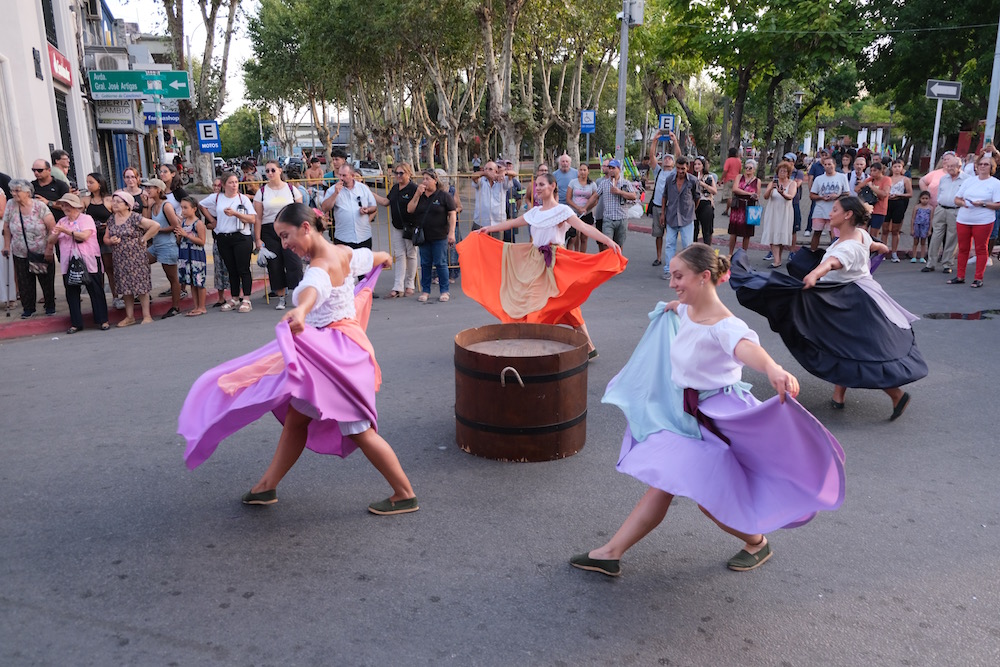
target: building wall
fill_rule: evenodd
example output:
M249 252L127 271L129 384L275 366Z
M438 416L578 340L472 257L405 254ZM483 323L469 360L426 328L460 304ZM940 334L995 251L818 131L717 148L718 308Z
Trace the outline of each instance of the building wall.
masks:
M32 178L30 167L35 158L49 159L52 148L63 148L56 108L55 90L67 94L68 128L73 144L71 159L79 177L93 170L94 156L85 103L80 90L80 67L77 43L76 13L69 11L68 3L52 2L59 51L70 61L73 83L70 88L53 80L48 53L48 43L40 0L21 0L12 20L0 22L0 171L16 177ZM39 53L42 79L37 78L33 50Z

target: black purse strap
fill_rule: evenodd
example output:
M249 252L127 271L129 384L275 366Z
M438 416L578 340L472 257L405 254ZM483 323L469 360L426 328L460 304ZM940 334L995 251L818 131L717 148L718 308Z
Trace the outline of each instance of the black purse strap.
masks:
M25 243L26 251L26 257L30 255L31 251L26 235L23 214L21 210L20 205L18 205L18 211L20 219L22 234Z

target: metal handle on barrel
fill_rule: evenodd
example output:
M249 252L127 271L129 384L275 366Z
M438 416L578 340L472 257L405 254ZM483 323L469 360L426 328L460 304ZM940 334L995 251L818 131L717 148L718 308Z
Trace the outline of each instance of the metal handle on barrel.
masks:
M503 369L500 374L500 378L501 386L503 387L507 386L505 381L507 372L509 371L513 372L517 381L522 388L525 386L518 372L514 367L508 366Z

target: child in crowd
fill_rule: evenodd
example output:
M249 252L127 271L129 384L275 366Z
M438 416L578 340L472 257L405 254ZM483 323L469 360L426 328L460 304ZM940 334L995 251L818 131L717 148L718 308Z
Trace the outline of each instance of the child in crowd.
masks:
M196 307L187 313L187 316L198 316L206 313L206 279L207 261L204 247L207 233L205 225L198 215L198 201L189 195L181 200L181 225L175 232L179 245L178 252L178 277L181 285L191 285Z
M911 230L913 238L913 252L910 262L915 263L919 262L926 265L927 247L927 240L929 236L932 211L930 204L930 193L926 191L920 191L918 205L914 208L911 218Z

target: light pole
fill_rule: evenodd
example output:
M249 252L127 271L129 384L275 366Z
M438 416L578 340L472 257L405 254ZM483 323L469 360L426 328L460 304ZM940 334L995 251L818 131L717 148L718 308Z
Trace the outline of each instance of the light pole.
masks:
M893 117L896 106L894 102L889 103L890 119L889 127L886 134L886 139L885 143L886 147L890 152L891 157L894 159L895 155L891 155L891 147L890 138L893 125ZM887 151L884 149L883 153Z
M622 23L620 48L618 93L616 114L615 159L620 161L624 160L625 145L625 119L626 93L628 70L628 45L629 27L642 24L644 4L642 0L623 0L623 9L619 16Z
M797 134L800 121L800 112L803 102L805 92L801 90L798 90L793 93L796 112L796 120L792 137L793 140L792 145L792 150L798 154Z

